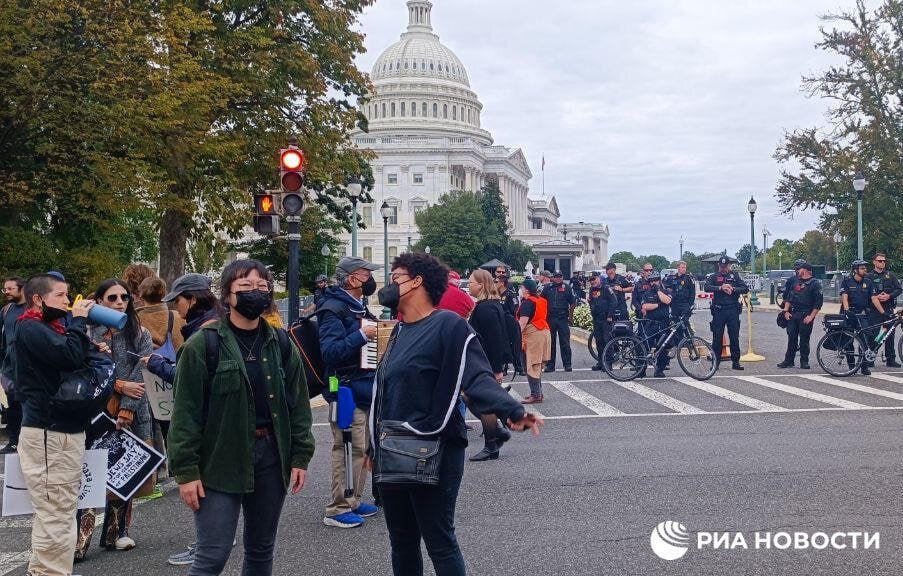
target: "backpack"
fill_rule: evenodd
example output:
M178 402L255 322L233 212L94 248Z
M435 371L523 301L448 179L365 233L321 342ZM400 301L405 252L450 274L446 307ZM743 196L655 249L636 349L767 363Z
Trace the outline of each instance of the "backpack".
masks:
M175 362L176 358L176 351L173 343L172 332L174 321L174 311L168 311L168 322L165 341L160 346L153 349L153 353L157 354L165 358L171 362Z
M349 314L347 307L327 299L320 305L316 311L306 316L303 316L290 326L288 333L299 352L307 381L309 393L311 398L322 393L327 388L329 375L326 374L326 366L322 356L319 338L319 316L324 312L329 311L337 315L343 321ZM348 369L355 369L359 365L355 363ZM338 373L344 372L342 368L337 368Z
M96 349L90 349L86 355L83 367L62 374L62 382L58 390L50 399L50 411L53 418L70 422L75 421L89 422L94 416L103 411L113 391L114 375L114 363L112 359Z

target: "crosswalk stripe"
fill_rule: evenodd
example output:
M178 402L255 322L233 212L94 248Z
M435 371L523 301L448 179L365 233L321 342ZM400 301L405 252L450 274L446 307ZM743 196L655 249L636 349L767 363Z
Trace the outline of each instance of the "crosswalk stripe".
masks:
M25 552L8 553L6 552L0 553L0 576L4 576L24 565L29 559L30 555L30 551L23 551Z
M623 412L610 405L566 381L547 382L558 390L597 414L605 416L613 416L625 414Z
M787 393L835 406L851 409L862 409L867 407L866 405L846 400L841 399L796 387L774 382L755 376L737 376L735 378L748 382Z
M882 373L876 372L872 372L872 377L883 380L895 383L903 384L903 378Z
M25 515L23 516L11 516L0 518L0 529L11 529L30 528L32 524L32 515Z
M896 393L858 384L853 383L834 378L818 375L799 375L802 377L811 380L841 387L856 391L898 400L903 401L903 394Z
M784 408L753 398L744 395L707 382L698 381L689 377L673 377L672 379L681 383L736 403L750 407L760 411L784 412L789 410Z
M676 412L687 414L696 414L703 413L704 411L689 404L657 391L635 381L625 382L620 382L614 381L614 383L622 387Z
M532 413L541 418L546 418L543 414L532 405L524 405L524 407L528 412ZM524 398L516 390L512 388L509 393L514 399L520 402Z

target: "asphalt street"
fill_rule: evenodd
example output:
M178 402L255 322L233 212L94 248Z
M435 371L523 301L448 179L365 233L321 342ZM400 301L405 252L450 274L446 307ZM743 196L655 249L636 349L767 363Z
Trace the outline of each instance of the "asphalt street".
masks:
M499 460L467 464L458 504L457 531L470 574L785 574L899 574L901 561L901 444L903 429L903 371L878 366L873 377L829 378L813 360L813 370L778 370L774 364L782 359L786 339L774 323L774 312L754 312L754 351L767 357L736 373L726 364L705 384L685 379L675 363L667 378L618 383L588 369L594 362L582 344L574 340L574 372L545 374L545 402L536 407L548 420L540 438L518 435L506 445ZM277 549L275 574L390 575L388 538L381 513L351 531L327 527L321 524L329 487L328 455L331 442L324 408L315 409L317 451L303 492L287 499ZM139 546L131 552L105 552L94 546L77 574L183 574L188 569L168 566L165 557L193 540L193 520L170 483L165 497L137 506L131 532ZM800 549L755 549L755 534L856 532L880 533L880 548ZM27 517L0 520L0 574L23 574L31 529ZM666 561L653 554L649 535L663 521L681 522L690 534L689 550L681 559ZM748 548L697 549L697 539L710 532L742 533ZM225 573L240 574L241 537ZM708 311L693 317L698 335L707 335ZM514 380L513 395L527 395L526 382ZM481 441L477 424L468 453L478 451ZM745 315L742 351L747 352ZM823 330L816 325L813 348Z

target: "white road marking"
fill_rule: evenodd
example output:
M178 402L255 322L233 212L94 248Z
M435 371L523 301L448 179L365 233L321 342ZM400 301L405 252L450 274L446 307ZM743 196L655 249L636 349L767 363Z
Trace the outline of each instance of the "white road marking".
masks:
M21 567L28 562L30 555L30 551L23 551L25 552L8 553L6 552L0 553L0 576L4 576Z
M623 414L623 412L604 402L598 398L588 393L566 381L558 381L543 383L546 385L550 385L597 414L604 416L614 416Z
M705 411L682 401L650 388L644 385L634 381L626 382L619 382L615 381L614 383L622 387L676 412L687 414L696 414L705 412Z
M771 381L755 376L736 376L737 379L780 391L842 408L853 409L860 409L867 408L868 406L858 403L838 398L796 387Z
M536 405L524 405L524 408L529 412L534 414L539 417L546 418L539 410L534 407ZM514 399L520 402L524 398L513 388L508 392Z
M841 387L856 391L898 400L903 402L903 394L887 391L842 380L837 378L833 378L819 375L799 375L802 377L811 380Z
M787 409L756 399L743 395L710 383L698 381L689 377L672 377L673 380L738 404L745 405L759 411L765 411L782 412L787 411Z
M897 376L893 376L888 374L876 372L872 372L871 376L875 378L895 383L903 384L903 378Z

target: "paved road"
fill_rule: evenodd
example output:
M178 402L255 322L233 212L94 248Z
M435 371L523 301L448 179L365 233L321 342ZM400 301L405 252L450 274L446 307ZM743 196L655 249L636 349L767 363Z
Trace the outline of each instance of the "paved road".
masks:
M819 371L776 370L784 345L770 313L754 314L758 352L769 358L741 372L722 370L706 383L685 380L673 368L664 379L617 383L588 370L593 359L575 342L575 372L546 375L546 402L537 407L549 420L541 438L515 437L498 461L467 465L457 515L458 532L471 575L530 572L537 574L899 574L901 551L901 456L903 441L903 371L883 371L871 377L830 378ZM282 522L276 574L332 574L369 576L390 573L387 533L379 515L357 530L336 530L321 524L328 488L328 431L323 408L316 411L318 448L305 492L288 500ZM165 555L192 540L192 518L171 489L164 498L137 507L133 532L139 547L125 554L94 549L77 571L84 574L183 574L186 570L165 565ZM802 550L753 549L755 532L880 532L880 549ZM0 574L24 574L22 552L28 548L28 519L4 519L0 526ZM650 532L665 520L683 522L695 544L679 561L660 560L650 549ZM741 531L751 549L694 549L700 532ZM240 544L226 573L240 573ZM514 394L527 394L525 382L514 382ZM471 433L472 451L479 449L478 431Z

